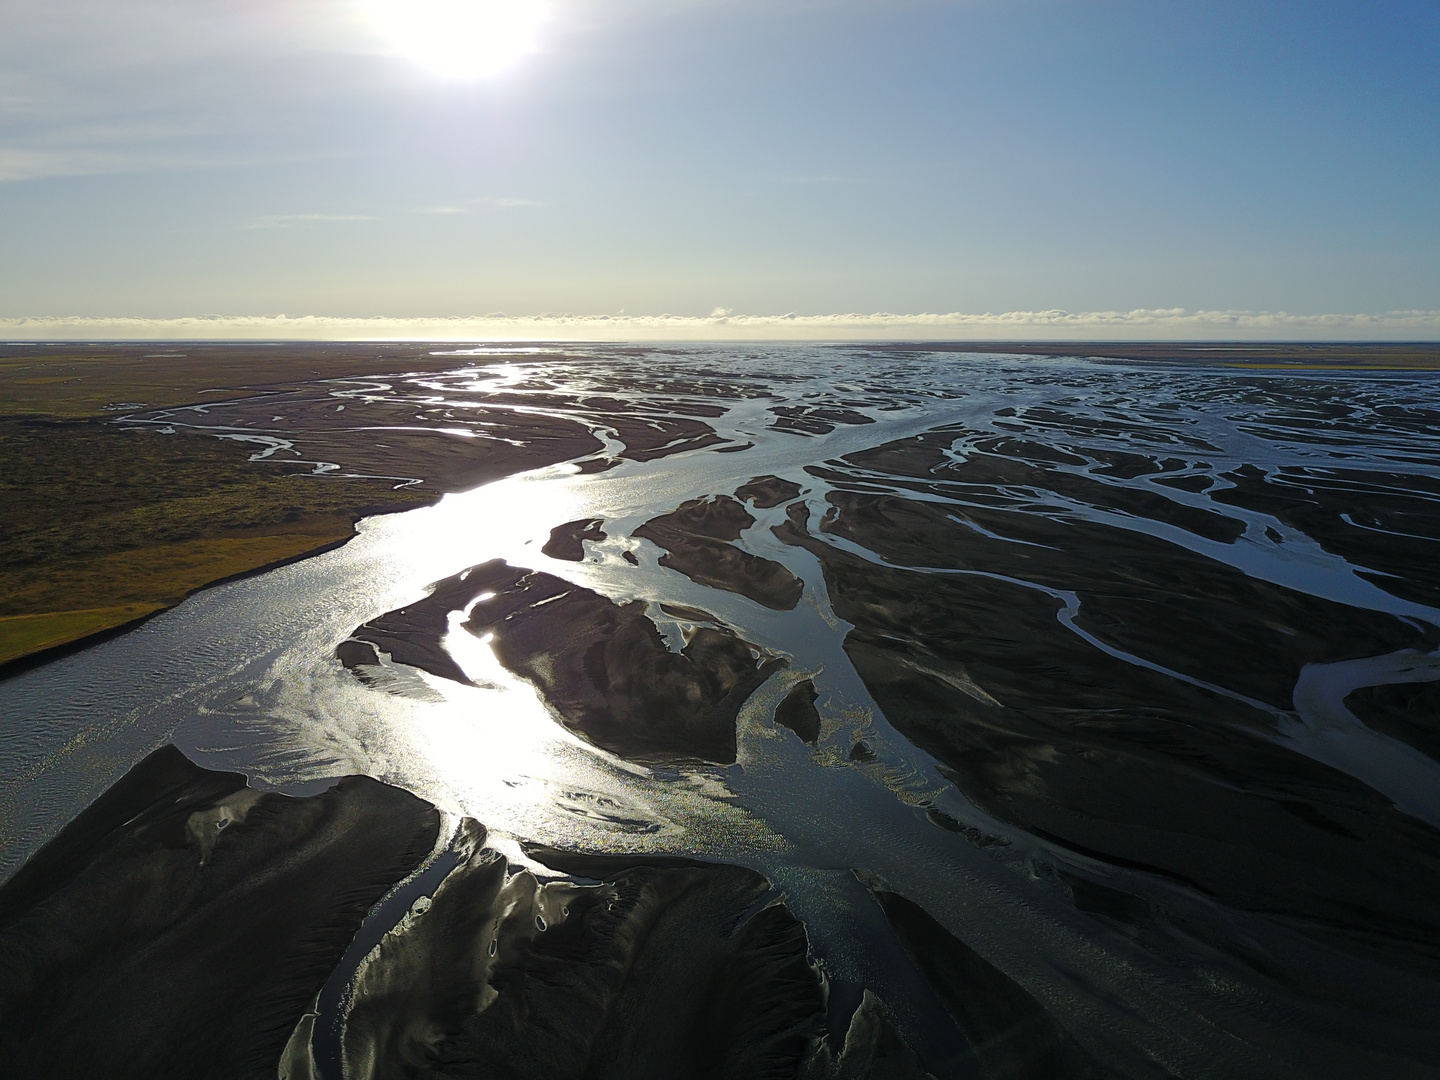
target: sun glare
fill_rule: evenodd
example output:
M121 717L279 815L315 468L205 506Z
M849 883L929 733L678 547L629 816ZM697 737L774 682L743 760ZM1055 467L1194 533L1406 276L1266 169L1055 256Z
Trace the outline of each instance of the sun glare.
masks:
M372 24L396 52L442 75L457 78L481 78L503 73L535 50L546 13L543 0L362 0Z

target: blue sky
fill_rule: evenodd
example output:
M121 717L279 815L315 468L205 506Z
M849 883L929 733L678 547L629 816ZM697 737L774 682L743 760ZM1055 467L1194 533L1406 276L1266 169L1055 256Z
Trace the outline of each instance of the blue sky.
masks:
M1440 310L1440 4L1430 3L767 0L549 0L533 50L499 74L459 79L397 49L354 0L0 0L0 315L168 318L206 313L418 317L559 312L646 315L1101 311L1172 309L1318 314Z

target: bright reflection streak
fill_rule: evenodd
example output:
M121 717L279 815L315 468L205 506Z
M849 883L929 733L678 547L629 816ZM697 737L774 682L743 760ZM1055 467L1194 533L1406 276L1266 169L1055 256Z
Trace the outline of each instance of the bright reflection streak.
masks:
M412 750L423 756L442 783L454 805L492 825L501 824L520 834L547 834L551 839L581 844L588 829L641 833L653 836L678 834L678 827L634 789L644 787L649 772L588 745L554 720L533 688L503 669L487 643L462 628L464 613L452 613L445 647L477 686L464 688L443 680L426 678L446 697L446 705L426 709L424 719L412 729ZM564 826L567 816L574 819L571 829Z
M361 0L362 8L373 26L395 51L441 75L454 78L482 78L501 74L535 51L547 12L544 0Z
M469 612L453 612L443 646L476 685L467 686L398 665L382 669L380 685L367 688L346 671L325 669L326 692L308 696L294 713L276 701L266 709L288 729L344 762L326 771L357 771L381 775L454 812L472 815L498 833L590 850L649 850L676 844L682 835L713 846L744 837L753 847L773 846L769 832L730 803L723 785L705 770L675 772L659 784L648 768L622 760L582 740L554 718L533 686L500 666L488 642L462 629ZM573 465L560 465L496 482L409 514L368 520L348 553L353 559L373 544L377 562L357 571L371 580L379 609L399 606L423 595L428 583L494 556L600 586L614 567L553 561L538 551L555 523L594 515L604 502L613 514L614 494L597 498L595 477L579 475ZM301 720L306 705L321 712ZM608 561L620 565L618 553L609 552ZM330 653L333 643L309 651Z

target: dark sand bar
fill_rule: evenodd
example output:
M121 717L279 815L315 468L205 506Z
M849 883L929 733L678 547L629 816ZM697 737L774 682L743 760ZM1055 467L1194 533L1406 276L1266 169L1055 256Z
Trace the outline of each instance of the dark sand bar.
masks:
M781 564L738 548L732 543L756 521L734 498L722 495L705 500L693 500L636 528L633 535L650 540L665 551L659 564L677 570L695 582L738 593L772 609L787 610L794 608L803 592L803 583Z
M347 777L322 794L302 799L252 790L241 775L201 770L168 745L143 760L0 887L0 1055L7 1078L99 1076L143 1080L272 1076L289 1036L373 904L430 853L437 841L438 814L427 802L366 777Z
M848 1023L848 1039L833 1050L826 1040L826 989L808 958L804 926L780 903L765 903L770 883L744 867L533 849L530 854L565 877L542 881L483 851L450 875L425 910L386 938L360 971L344 1040L348 1075L359 1079L411 1075L449 1080L503 1076L543 1078L768 1078L924 1080L928 1075L890 1025L884 1005L869 996Z
M507 669L534 683L565 725L607 750L635 760L696 759L726 764L735 760L735 719L745 700L785 661L774 657L752 657L752 646L726 629L704 625L693 630L681 652L671 652L639 600L625 606L548 574L512 567L497 559L436 584L428 598L359 627L336 652L343 663L362 676L379 663L376 648L392 659L456 681L470 682L440 642L451 613L467 608L484 593L495 594L473 606L464 628L477 635L493 635L494 654Z

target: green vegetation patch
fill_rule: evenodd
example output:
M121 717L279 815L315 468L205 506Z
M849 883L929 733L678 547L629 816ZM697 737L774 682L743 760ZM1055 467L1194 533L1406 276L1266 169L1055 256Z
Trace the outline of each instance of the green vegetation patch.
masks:
M133 604L108 608L30 615L0 617L0 664L39 651L67 644L106 630L121 626L158 610L158 605Z
M307 519L343 517L353 521L382 507L398 509L433 501L434 495L394 489L388 481L333 479L283 472L284 466L250 462L244 446L197 436L165 435L146 430L127 430L102 421L0 423L0 572L13 584L15 574L27 574L60 558L76 558L240 532L298 532ZM0 597L0 615L20 613L6 609Z
M208 438L125 428L99 420L61 421L0 420L0 663L122 624L178 601L208 583L308 553L348 538L360 516L430 503L436 495L391 487L386 481L332 479L284 471L284 466L250 462L245 447Z

